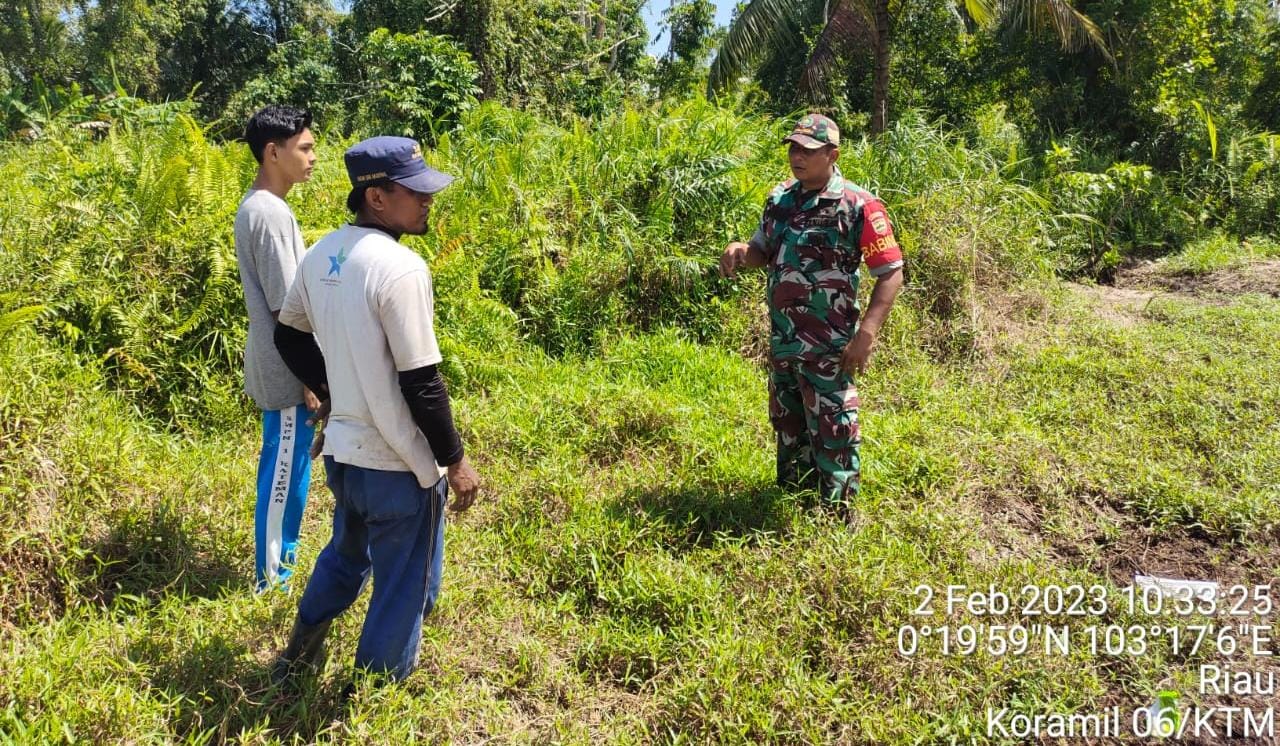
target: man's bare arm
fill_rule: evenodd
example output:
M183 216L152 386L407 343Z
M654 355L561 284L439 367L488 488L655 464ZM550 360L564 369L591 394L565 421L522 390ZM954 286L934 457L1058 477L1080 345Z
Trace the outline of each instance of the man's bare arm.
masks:
M767 260L761 249L752 243L736 242L730 242L722 254L719 265L721 275L727 277L734 277L738 268L742 267L753 268L759 268L765 266Z
M899 267L877 279L865 312L862 316L857 332L844 349L841 361L841 368L851 374L860 374L865 372L879 331L888 315L904 281L902 268Z

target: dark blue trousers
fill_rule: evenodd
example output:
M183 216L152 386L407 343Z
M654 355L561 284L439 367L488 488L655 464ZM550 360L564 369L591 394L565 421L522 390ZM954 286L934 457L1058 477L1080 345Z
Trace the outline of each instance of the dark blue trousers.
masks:
M327 482L335 497L332 539L319 556L299 605L299 618L304 624L315 625L336 617L355 601L372 572L373 591L356 654L356 666L403 680L416 666L424 616L430 613L439 594L442 573L447 481L443 477L429 489L420 488L413 473L371 469L339 463L325 456Z

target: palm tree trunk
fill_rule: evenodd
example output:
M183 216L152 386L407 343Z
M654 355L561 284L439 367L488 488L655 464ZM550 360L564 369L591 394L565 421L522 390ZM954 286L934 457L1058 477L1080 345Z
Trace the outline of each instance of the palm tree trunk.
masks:
M269 12L273 26L273 36L277 45L281 44L287 40L289 29L287 26L284 3L280 2L269 2Z
M461 27L465 29L464 44L480 71L481 100L492 98L497 90L491 40L494 11L492 0L475 0L460 4L458 14Z
M874 10L876 39L874 53L873 104L873 108L870 128L873 135L878 135L886 129L888 124L888 104L890 64L890 45L888 0L875 0Z
M595 23L593 36L596 41L604 40L606 20L608 11L608 0L602 0Z
M45 42L42 7L34 0L28 0L27 7L32 45L37 57L41 62L45 61L47 50Z

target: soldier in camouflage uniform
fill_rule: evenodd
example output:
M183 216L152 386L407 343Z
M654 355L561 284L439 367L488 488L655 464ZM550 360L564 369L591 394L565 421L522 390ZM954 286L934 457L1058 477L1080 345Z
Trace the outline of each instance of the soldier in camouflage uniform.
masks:
M777 476L783 486L817 487L828 502L840 504L857 494L860 479L858 398L852 375L864 372L877 334L902 284L902 256L883 205L875 196L844 179L837 167L839 130L826 116L811 114L801 118L783 144L789 144L789 162L795 178L778 185L767 198L759 228L747 243L731 242L720 259L721 274L732 276L740 266L767 268L767 299L771 323L770 346L770 418L777 437ZM876 280L866 312L859 318L858 292L860 262Z

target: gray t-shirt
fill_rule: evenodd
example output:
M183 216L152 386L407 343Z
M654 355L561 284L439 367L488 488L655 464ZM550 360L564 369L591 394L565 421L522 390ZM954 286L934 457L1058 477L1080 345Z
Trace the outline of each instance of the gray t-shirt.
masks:
M286 202L267 190L250 189L240 203L235 222L234 233L237 258L249 320L248 333L244 357L245 390L261 410L281 410L303 403L303 385L287 368L275 347L273 339L275 323L273 313L279 311L304 253L305 248L298 224Z

